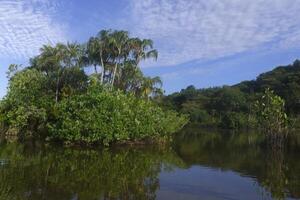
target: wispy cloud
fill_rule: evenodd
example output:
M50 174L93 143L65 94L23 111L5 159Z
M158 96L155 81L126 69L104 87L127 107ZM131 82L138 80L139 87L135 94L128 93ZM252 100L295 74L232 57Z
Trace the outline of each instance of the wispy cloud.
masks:
M300 36L299 32L300 28L300 1L296 0L194 0L145 0L141 1L131 1L130 7L132 11L130 21L133 25L135 33L141 36L154 39L160 52L159 65L173 65L199 59L201 60L214 59L256 49L265 49L299 47Z
M27 58L37 53L41 45L48 43L54 43L58 41L65 41L63 27L55 23L53 19L56 13L57 7L60 5L54 0L0 0L0 57L14 58L18 59L23 58Z
M199 76L206 75L206 76L211 74L217 70L219 70L223 68L223 66L218 64L209 64L204 66L195 68L186 68L188 69L183 68L175 71L164 73L163 72L161 76L164 81L168 81L178 79L185 77L195 76Z

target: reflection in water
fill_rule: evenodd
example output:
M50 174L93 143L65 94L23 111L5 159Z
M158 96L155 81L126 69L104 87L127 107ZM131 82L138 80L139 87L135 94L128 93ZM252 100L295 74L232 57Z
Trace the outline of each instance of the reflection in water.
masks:
M300 198L300 162L299 158L300 148L300 137L296 135L292 135L287 139L287 143L283 149L269 149L262 135L254 133L242 133L216 132L210 131L208 132L186 128L183 133L178 134L176 138L178 142L175 143L175 148L180 156L188 166L198 165L225 170L229 170L237 172L244 176L255 178L261 187L262 198L269 196L262 193L269 192L274 199L283 199L287 197L294 198Z
M69 200L118 199L197 199L201 198L220 199L241 199L240 191L244 191L244 197L266 199L300 198L300 161L298 157L300 142L299 138L295 137L289 141L285 149L281 151L268 151L265 147L264 139L259 134L251 133L244 133L240 134L215 131L207 131L191 128L187 128L174 138L174 142L171 147L166 147L149 146L141 148L116 148L108 150L100 150L65 148L38 144L0 144L0 200L22 199L38 200L42 199ZM248 190L250 180L256 184L257 191ZM237 190L231 190L238 185Z
M155 150L152 148L142 150L134 149L126 149L111 151L105 150L101 151L52 148L48 147L41 150L40 148L29 148L23 145L10 145L2 146L0 155L11 160L9 164L4 166L0 169L1 191L1 199L28 199L32 200L49 199L147 199L155 199L155 192L159 187L158 173L160 172L162 162L179 166L183 163L168 150ZM169 168L173 166L168 165Z

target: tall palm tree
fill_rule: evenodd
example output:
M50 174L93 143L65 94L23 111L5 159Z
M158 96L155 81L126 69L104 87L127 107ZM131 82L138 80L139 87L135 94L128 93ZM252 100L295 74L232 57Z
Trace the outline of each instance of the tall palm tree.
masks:
M58 51L58 47L53 47L50 45L44 45L40 50L41 53L38 57L37 66L39 70L44 71L45 71L48 76L53 76L53 74L56 78L55 91L55 101L58 102L59 85L60 81L60 77L59 73L60 69L60 55Z
M79 45L75 43L70 43L66 44L58 43L57 45L53 47L49 45L44 45L40 50L40 54L37 58L37 68L42 71L45 71L48 76L52 76L56 77L55 90L55 101L58 102L63 81L65 71L69 68L81 67L80 62L82 55L81 56L82 51L80 45Z
M120 65L128 55L129 51L125 52L126 47L128 44L129 39L129 35L127 31L114 31L114 32L110 34L109 41L110 46L112 51L113 59L113 60L115 64L113 71L111 85L113 87L115 79L118 66L119 65Z
M76 43L70 43L68 42L67 44L62 46L63 52L66 55L63 55L63 59L65 60L65 65L68 67L79 67L79 68L83 67L82 63L81 62L82 56L83 58L83 53L82 46Z
M99 64L98 53L99 52L98 39L94 37L91 37L87 43L87 47L86 47L88 62L87 64L93 65L94 66L94 70L95 74L98 74L97 69L97 65Z
M88 42L87 45L87 52L88 64L93 65L94 67L95 74L98 74L97 69L97 67L98 65L102 67L100 79L100 83L102 84L103 83L106 69L105 65L106 61L108 58L108 48L107 50L108 44L108 38L110 31L111 30L103 30L99 32L96 37L91 37Z
M102 67L101 81L99 82L103 83L106 69L104 60L107 60L109 58L108 51L108 42L110 30L103 30L99 32L97 36L98 49L100 61L100 64Z
M138 66L141 60L145 60L149 58L153 58L156 60L158 57L158 53L156 49L153 49L153 41L149 39L144 39L142 40L138 38L133 38L130 43L133 50L133 56L136 62L137 67Z
M136 67L135 62L134 60L129 60L125 62L124 65L121 69L121 73L116 82L116 87L126 92L134 92L136 88L138 88L140 84L140 80L142 79L143 75L140 69Z

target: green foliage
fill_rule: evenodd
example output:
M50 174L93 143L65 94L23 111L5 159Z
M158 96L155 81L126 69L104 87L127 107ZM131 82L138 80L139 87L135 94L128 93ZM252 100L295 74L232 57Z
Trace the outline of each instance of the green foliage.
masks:
M127 31L101 30L95 37L91 37L85 46L86 46L85 52L83 56L84 63L88 66L92 66L95 74L101 84L135 94L138 97L148 99L149 97L162 96L162 83L159 77L155 77L153 78L144 76L139 67L141 61L152 58L157 59L158 55L157 50L153 48L153 41L149 39L132 38Z
M237 129L242 128L247 126L247 116L245 114L238 112L226 112L222 117L221 123L221 127L226 128L233 129Z
M264 93L261 97L259 101L256 102L256 106L258 119L262 128L268 133L273 134L277 133L281 133L287 128L288 120L287 114L285 112L285 102L281 97L274 94L274 92L269 89L266 89Z
M269 72L262 74L258 77L254 86L255 90L262 92L267 88L269 88L274 91L274 92L285 100L286 104L286 108L288 113L293 116L296 116L300 114L300 61L296 60L293 64L286 66L281 66Z
M185 89L165 97L161 104L166 108L174 109L181 113L189 114L191 121L199 124L203 126L216 126L233 129L238 128L257 127L261 124L255 112L255 103L267 87L274 91L274 94L278 95L285 100L285 107L287 114L292 120L294 127L297 128L300 115L300 61L296 60L292 65L278 67L271 71L260 75L256 80L248 81L244 81L236 85L202 89L197 89L193 86L189 86Z
M30 60L30 66L20 69L18 65L10 65L8 74L10 81L7 95L0 103L0 126L4 128L6 134L16 135L20 138L31 136L80 143L101 143L107 145L117 142L148 140L155 140L166 138L187 123L187 117L171 111L164 111L156 104L151 101L152 97L162 96L162 83L159 77L145 77L138 66L141 60L158 57L151 40L142 40L138 38L130 38L126 31L100 31L96 38L91 38L86 46L73 43L63 44L59 43L54 46L44 45L39 55ZM90 68L92 64L96 72L92 74L85 73L84 67ZM100 75L97 70L100 65L103 68Z
M52 103L46 89L46 77L41 73L34 69L25 69L18 72L11 78L7 96L1 103L0 110L0 122L5 126L9 126L9 134L18 134L21 138L29 134L32 134L37 131L41 131L45 128L47 119L47 110Z
M18 104L26 105L32 102L37 102L41 100L41 98L45 96L47 91L45 90L46 88L46 77L40 72L35 69L26 69L16 73L11 79L9 85L9 89L7 97L6 97L9 102L14 104L15 105L20 105Z
M60 102L55 107L56 111L55 122L54 124L49 123L51 137L60 139L66 141L91 143L100 142L106 145L112 142L122 141L120 142L128 141L160 138L169 136L169 134L174 132L183 126L187 121L185 117L181 117L173 112L164 112L152 102L138 99L131 95L127 95L119 91L108 91L106 90L98 91L92 87L86 94L73 96Z
M234 88L225 86L221 88L214 88L203 90L196 90L194 86L190 86L178 93L173 94L169 96L164 98L163 106L170 108L173 108L182 113L188 114L192 122L197 123L203 126L219 126L225 128L239 128L246 127L248 119L250 115L246 113L250 110L249 109L247 103L246 95L239 90L238 88Z

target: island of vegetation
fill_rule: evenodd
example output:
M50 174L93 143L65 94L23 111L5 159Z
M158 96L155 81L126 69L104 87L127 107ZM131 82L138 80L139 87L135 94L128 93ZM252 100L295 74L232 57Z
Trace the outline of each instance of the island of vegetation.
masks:
M154 100L163 94L162 83L159 77L145 77L139 67L142 61L151 58L157 59L157 52L153 47L153 42L149 39L142 39L130 37L129 33L125 31L102 30L95 37L91 37L85 44L69 43L65 44L59 43L54 46L44 45L40 50L40 54L30 59L29 66L11 65L7 74L9 83L7 95L0 102L0 121L1 131L7 136L15 136L19 139L36 138L48 141L56 141L74 144L95 144L110 145L114 143L119 143L152 141L162 141L169 138L171 134L183 127L189 120L186 116L173 111L161 108Z

